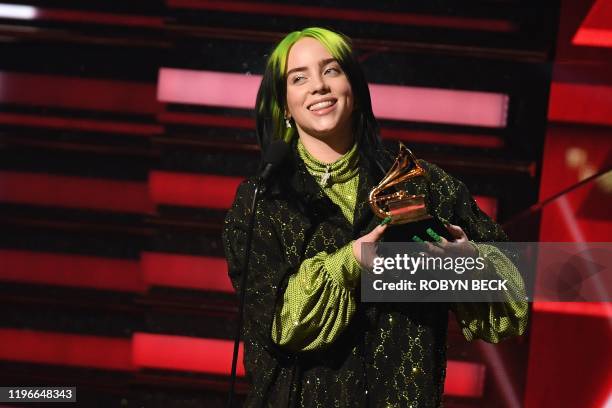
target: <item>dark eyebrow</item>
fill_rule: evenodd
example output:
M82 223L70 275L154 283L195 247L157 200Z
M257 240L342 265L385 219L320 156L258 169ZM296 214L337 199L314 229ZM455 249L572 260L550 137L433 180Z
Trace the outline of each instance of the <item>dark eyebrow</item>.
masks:
M337 62L336 58L329 58L327 59L326 59L319 61L319 66L323 66L326 65L331 62ZM307 67L297 67L288 71L286 75L288 76L292 73L296 71L303 71L307 70Z

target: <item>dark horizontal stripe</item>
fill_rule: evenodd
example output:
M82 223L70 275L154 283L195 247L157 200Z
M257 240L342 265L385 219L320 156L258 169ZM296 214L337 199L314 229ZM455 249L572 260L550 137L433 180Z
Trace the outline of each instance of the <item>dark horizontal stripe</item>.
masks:
M171 137L163 137L155 138L155 147L149 146L148 142L140 143L141 148L130 148L136 143L128 143L124 149L120 145L120 140L113 140L113 145L108 146L102 145L103 139L96 143L85 137L73 136L76 143L59 140L48 141L39 137L21 138L8 137L0 135L0 140L5 141L9 147L3 154L7 157L2 166L6 169L22 169L28 171L48 171L54 173L84 175L111 178L131 178L142 179L146 178L148 167L158 162L154 158L161 156L157 167L162 170L217 174L234 176L255 174L259 160L259 151L250 134L234 130L236 138L244 136L245 140L232 140L232 131L222 136L213 128L207 128L204 135L196 134L194 130L183 130ZM424 126L412 127L400 126L394 122L393 126L383 126L381 132L384 138L390 141L400 140L409 145L419 145L419 152L428 155L435 151L440 152L445 146L450 153L463 154L457 147L473 149L486 149L486 153L471 152L470 155L476 157L484 155L491 158L492 150L504 150L496 155L506 160L512 155L503 148L506 143L504 136L479 132L461 133ZM43 161L36 158L40 156L44 156ZM232 120L227 120L229 126ZM213 125L219 124L213 120Z
M193 151L200 150L216 154L220 152L244 155L248 154L258 156L261 150L257 144L254 132L245 132L237 129L225 128L205 128L197 129L187 126L180 126L175 129L172 137L156 137L155 141L162 149L169 148L188 148Z
M202 9L251 14L258 14L284 16L296 16L308 18L318 18L389 24L408 25L428 27L477 30L497 32L511 32L517 30L517 26L510 21L486 19L416 14L401 12L388 12L373 10L363 10L344 8L306 6L261 2L231 1L201 0L168 0L169 7Z
M0 205L0 224L5 233L0 235L0 248L8 249L40 251L46 252L96 256L118 259L138 259L140 252L150 246L150 240L156 230L144 226L140 221L131 219L120 214L113 214L98 212L88 212L80 210L30 206L20 206Z
M80 119L114 123L113 122L129 123L139 125L150 125L156 123L156 116L157 112L139 112L117 111L91 110L86 107L76 106L72 107L64 106L50 106L10 103L2 103L0 106L0 112L8 114L22 114L31 117L49 117L69 120L72 119Z
M150 16L134 14L120 14L104 12L54 8L43 8L37 7L37 14L36 19L44 20L57 21L68 23L72 22L124 26L157 28L162 27L164 22L162 17L156 16Z
M158 162L157 158L139 155L121 154L113 154L113 148L102 152L73 151L62 149L54 149L52 144L51 149L26 146L6 146L0 150L0 170L14 174L30 174L34 177L42 178L50 177L48 183L53 183L57 177L67 183L78 180L85 180L93 186L97 183L112 182L125 183L126 194L139 183L146 184L150 168L155 166ZM109 183L109 194L114 190ZM143 153L142 149L134 153ZM119 188L124 184L120 184L115 188ZM126 153L130 153L128 148ZM78 188L77 184L73 188Z
M479 31L452 31L441 29L370 23L366 25L339 20L334 22L334 29L352 38L356 48L373 52L420 53L432 56L472 57L484 60L538 62L545 62L550 56L550 47L553 42L552 31L555 21L547 14L540 21L543 25L527 24L527 30L509 35L505 33L494 33L484 36ZM185 44L201 43L202 38L226 39L233 40L238 39L248 43L270 43L269 48L283 38L286 33L300 27L316 26L320 24L320 20L289 16L276 20L274 25L275 31L270 31L268 19L252 19L250 15L212 11L198 13L191 10L178 10L172 15L176 30L191 38ZM529 41L524 36L530 36Z
M69 334L100 336L105 336L128 339L133 332L145 330L146 319L144 312L134 313L127 306L121 311L112 312L82 308L48 305L42 309L35 304L30 305L24 304L13 305L2 302L3 318L0 330L8 328L14 329L59 332Z
M221 228L225 210L210 210L194 208L162 206L160 215L142 218L140 215L27 205L0 204L0 223L5 234L0 234L0 248L69 253L126 259L138 259L142 251L165 252L190 255L222 257Z
M151 221L148 225L158 229L156 234L150 241L151 250L159 252L167 252L181 254L223 257L224 253L221 241L221 235L222 217L214 222L208 222L194 221L189 216L178 218L160 218Z
M48 285L38 285L9 282L3 282L0 286L0 302L17 310L23 310L31 308L41 310L47 309L71 311L86 311L103 316L110 316L117 313L125 313L136 316L153 318L157 314L164 315L180 314L184 315L189 319L193 318L202 320L215 318L232 319L237 315L237 300L234 294L215 292L204 293L200 291L162 287L152 287L149 292L139 294L116 291ZM196 324L184 326L188 329L203 330L209 330ZM80 324L70 330L77 332L88 328ZM147 330L158 331L164 326L155 324ZM65 327L72 323L66 322Z
M508 0L501 3L494 1L484 1L479 3L459 4L440 2L429 2L409 3L392 1L383 3L362 2L358 1L351 4L350 8L363 11L383 11L391 13L402 12L419 13L417 14L451 15L457 17L483 18L485 16L493 16L506 18L517 19L519 15L526 12L520 8L520 0ZM292 0L288 2L285 0L263 0L262 2L273 5L278 4L298 6L311 6L312 2L308 0ZM320 3L334 3L330 1ZM231 1L244 1L242 0L228 0Z
M205 145L197 146L176 144L163 146L163 153L159 170L173 172L171 171L188 173L211 174L239 177L256 174L259 164L259 152L221 151L213 151Z
M16 27L0 26L0 35L22 38L22 41L0 43L0 51L5 57L0 62L0 71L11 72L19 72L43 75L55 75L72 76L80 78L122 80L155 83L158 69L165 62L164 53L165 48L161 44L155 47L142 44L137 38L149 37L141 32L116 32L121 30L113 29L113 37L108 37L111 33L108 27L102 27L97 30L83 22L85 26L81 28L60 24L56 27L37 27L24 33L19 32Z
M578 61L556 61L553 70L553 80L557 83L567 83L612 85L612 76L610 76L610 67L611 63L603 61L593 61L588 64L585 64Z
M162 126L157 124L142 124L126 122L110 121L61 117L46 115L39 115L12 113L4 113L0 112L0 126L7 126L30 127L58 130L75 130L87 132L100 132L116 134L121 134L133 136L150 136L162 134L164 130Z
M57 152L61 154L78 152L79 154L88 155L94 154L121 157L132 157L138 160L145 158L158 158L159 150L151 147L151 143L148 138L114 135L105 134L99 135L89 133L85 134L77 132L70 133L66 132L54 135L44 131L29 132L21 138L14 134L18 132L8 131L4 133L0 131L0 144L4 145L7 150L14 149L43 150L52 154ZM131 177L130 173L120 173L122 178ZM7 137L7 132L13 135Z
M55 221L59 224L63 223L70 224L82 223L80 230L96 238L96 227L100 227L98 232L107 234L116 229L120 235L113 237L112 241L116 240L121 236L128 238L151 237L155 231L144 223L144 217L140 214L111 211L102 211L78 208L65 208L54 206L50 206L23 204L0 203L0 219L7 225L19 226L18 220L29 221L30 227L35 228L38 221ZM73 232L78 232L79 228L73 228ZM24 223L24 228L28 226ZM109 228L102 228L104 226Z
M387 128L381 128L381 136L386 139L427 143L445 144L463 146L486 148L503 148L505 144L503 139L497 137L474 135L464 134L440 133L428 131L405 131Z
M1 282L0 287L0 302L15 308L33 308L41 310L57 308L80 310L101 311L108 314L119 313L126 310L132 313L140 313L144 311L135 302L136 294L127 292L106 290L96 290L89 288L74 288L50 285L39 285L10 282Z
M0 34L5 38L27 42L41 43L55 45L69 45L81 47L101 47L116 48L121 47L139 50L151 49L157 51L163 51L171 47L172 43L157 29L151 28L119 26L111 27L100 24L96 25L87 23L73 23L69 24L59 21L40 20L36 21L28 20L13 20L8 24L0 25ZM147 75L150 70L146 70Z
M63 0L50 2L45 0L31 0L28 2L35 6L39 5L43 7L47 7L51 9L69 9L73 10L124 14L128 15L132 14L136 15L155 16L163 13L166 9L163 0L135 0L125 3L121 2L117 3L104 0L90 0L86 2L71 0Z
M230 316L226 313L214 313L212 308L207 308L207 296L202 296L201 302L203 310L198 313L191 313L185 308L178 308L174 310L168 305L165 310L158 307L124 304L121 310L110 310L85 308L76 303L72 305L46 305L42 310L39 304L12 304L2 301L3 313L2 328L60 332L68 334L107 336L123 338L129 338L134 332L141 332L226 340L233 338L235 327L236 316L235 308ZM141 300L135 297L135 302ZM68 297L66 303L70 301Z
M255 129L255 119L246 117L226 116L205 113L197 114L199 113L177 112L165 112L158 114L159 121L163 123L174 124L199 125L201 126L228 127L242 129Z
M438 164L442 167L451 166L453 172L464 173L480 173L484 176L492 172L498 174L518 174L525 173L532 174L535 170L534 164L524 159L516 160L506 147L506 140L503 135L481 133L455 133L434 127L419 126L413 129L408 127L399 127L383 126L381 130L385 145L393 151L397 149L397 141L401 140L412 149L416 156ZM205 173L246 177L254 174L260 159L259 149L254 140L239 143L232 140L202 138L198 140L193 130L179 134L173 138L162 138L158 141L164 152L163 170L180 172L184 170L197 173ZM487 172L482 172L486 166Z

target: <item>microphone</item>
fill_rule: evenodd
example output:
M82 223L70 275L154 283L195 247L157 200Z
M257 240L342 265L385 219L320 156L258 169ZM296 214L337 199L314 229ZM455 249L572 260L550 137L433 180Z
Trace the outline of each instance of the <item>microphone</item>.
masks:
M264 167L259 176L260 181L266 181L270 176L275 168L279 166L285 159L288 155L290 150L289 146L284 140L278 140L271 143L268 147L264 153L263 158Z

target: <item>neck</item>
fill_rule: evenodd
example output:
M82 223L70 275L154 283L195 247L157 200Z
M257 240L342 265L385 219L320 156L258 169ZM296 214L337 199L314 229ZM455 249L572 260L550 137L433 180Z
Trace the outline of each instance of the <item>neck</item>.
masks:
M325 139L320 139L304 133L300 133L299 136L303 145L311 156L323 163L332 163L338 160L343 155L350 150L354 143L354 139L351 133L349 133L343 137L332 137Z

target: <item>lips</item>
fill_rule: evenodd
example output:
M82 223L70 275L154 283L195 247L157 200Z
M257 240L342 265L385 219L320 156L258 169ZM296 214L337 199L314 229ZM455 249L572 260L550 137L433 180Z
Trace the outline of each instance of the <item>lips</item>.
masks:
M328 99L323 99L313 103L308 106L307 109L313 112L314 112L328 108L334 105L337 101L337 99L333 98L326 98Z

